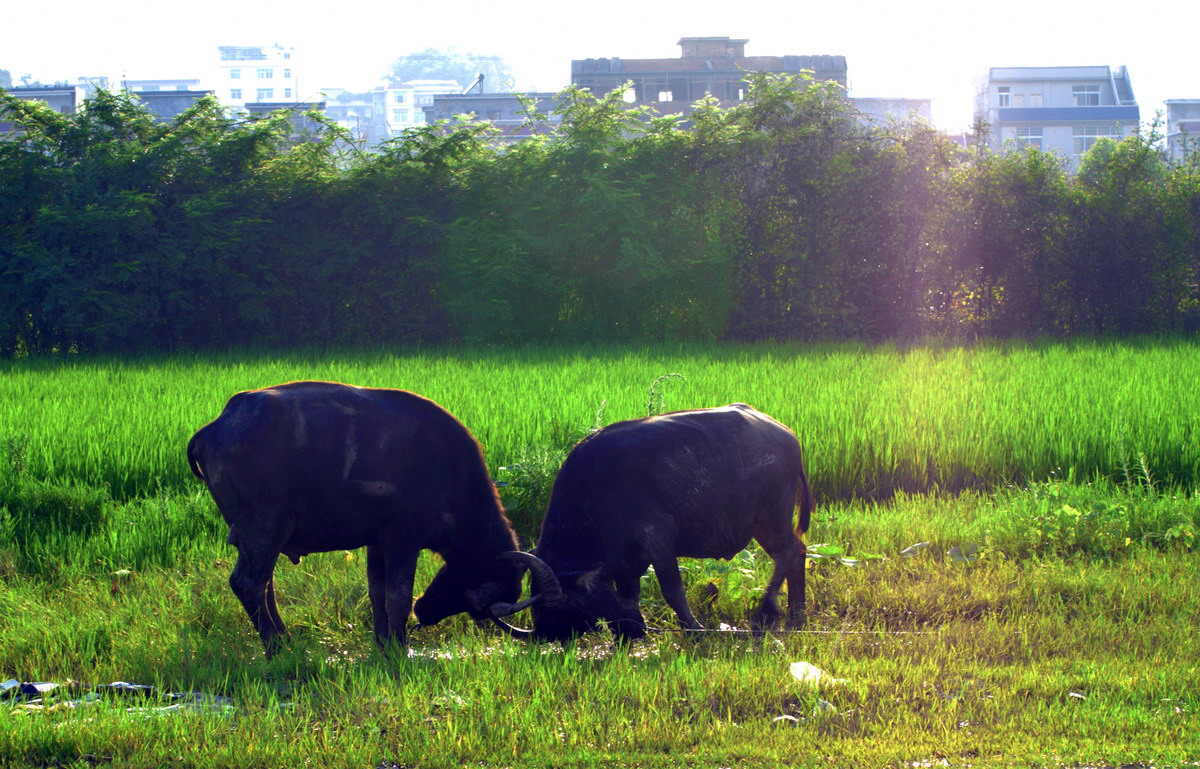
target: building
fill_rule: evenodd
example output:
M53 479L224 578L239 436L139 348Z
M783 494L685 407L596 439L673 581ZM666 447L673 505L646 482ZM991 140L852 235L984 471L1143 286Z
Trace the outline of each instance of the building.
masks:
M146 79L125 78L121 81L125 90L133 95L153 114L156 121L161 123L170 122L191 107L200 99L213 94L211 90L201 90L199 78L190 78L168 79L164 78Z
M83 101L83 93L80 87L68 85L57 85L55 86L23 86L13 87L5 90L11 95L23 99L43 102L62 114L74 114Z
M136 93L194 91L199 89L200 80L196 78L176 79L136 79L126 78L121 82L125 90Z
M324 116L347 131L358 142L366 146L374 146L391 137L384 120L378 92L381 88L365 93L357 93L338 88L325 88L320 90L325 103Z
M433 108L434 99L446 95L458 95L462 89L455 80L415 80L397 84L381 85L365 93L352 93L336 88L321 89L325 101L325 115L350 133L358 141L370 148L399 135L406 130L426 125L428 111Z
M398 84L389 85L382 89L382 105L385 120L392 135L397 135L405 130L422 126L431 121L430 110L433 106L437 97L451 95L460 95L463 89L459 83L453 80L413 80Z
M1101 137L1118 139L1135 134L1139 128L1140 114L1126 67L1112 68L1105 66L1063 66L1059 67L999 67L990 69L985 92L981 96L981 113L990 127L992 148L997 150L1009 143L1055 152L1067 160L1069 169L1077 168L1080 157Z
M288 113L292 129L288 140L294 143L308 141L321 130L321 126L307 114L313 111L324 114L326 107L326 102L321 102L302 102L285 105L272 102L248 103L243 106L244 113L253 119L262 119L270 116L279 111L284 111Z
M557 94L548 92L508 93L490 93L446 94L433 95L432 104L424 107L425 120L429 123L451 119L461 115L471 115L475 120L488 121L500 131L499 139L513 141L535 134L547 132L560 123L562 119L554 113L561 101ZM545 120L539 124L531 124L523 99L532 100L534 112Z
M162 91L136 91L132 93L153 115L156 122L162 123L171 122L181 114L192 107L202 98L213 95L213 91L203 90L164 90Z
M1165 102L1167 106L1167 116L1166 137L1169 156L1174 160L1182 160L1187 151L1200 151L1200 99L1170 99Z
M68 115L74 114L83 101L83 91L81 87L66 85L57 86L21 86L5 89L8 94L18 98L43 102L62 114ZM0 134L8 134L16 130L15 124L10 120L5 119L4 113L0 111Z
M833 81L845 87L847 83L847 64L844 56L747 56L744 49L748 40L725 37L685 37L678 40L682 55L678 58L640 59L594 58L573 60L571 64L571 81L574 86L588 89L597 95L604 95L632 81L632 86L625 99L634 105L654 105L660 112L688 114L694 102L710 94L728 106L746 98L746 73L760 71L796 75L809 70L817 80Z
M219 46L219 60L214 91L220 101L235 111L244 112L249 104L274 104L278 106L292 105L301 101L299 70L296 68L295 49L276 44L272 46Z

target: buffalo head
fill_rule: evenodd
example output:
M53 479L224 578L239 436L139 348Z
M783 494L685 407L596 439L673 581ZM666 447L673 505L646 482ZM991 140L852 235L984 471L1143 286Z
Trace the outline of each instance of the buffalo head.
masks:
M476 620L485 620L493 617L492 606L497 605L501 609L512 604L520 597L523 568L512 559L498 559L486 564L464 564L448 563L442 566L414 606L414 613L421 626L433 625L450 616L465 612Z
M505 553L528 567L533 575L530 597L519 603L510 605L495 604L490 608L493 621L515 636L540 641L566 641L595 629L598 621L605 620L615 635L628 639L640 638L646 633L643 618L635 605L631 608L620 601L610 580L604 578L602 567L587 572L558 574L542 560L529 553ZM507 624L500 618L529 607L533 617L533 631L517 629Z

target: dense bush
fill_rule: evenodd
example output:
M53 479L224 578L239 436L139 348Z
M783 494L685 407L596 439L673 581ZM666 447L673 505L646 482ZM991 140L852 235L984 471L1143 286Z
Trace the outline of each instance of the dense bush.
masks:
M870 127L857 119L834 85L758 74L747 102L728 109L704 101L687 120L630 109L616 94L564 93L561 128L512 144L495 143L486 125L432 126L409 133L368 154L328 124L298 144L286 114L252 122L231 119L214 100L203 101L170 124L156 124L132 96L101 93L70 117L0 92L0 112L19 129L0 138L0 353L167 350L243 345L703 339L905 339L932 335L1005 337L1193 330L1199 315L1196 268L1200 249L1200 162L1168 163L1151 133L1097 144L1070 177L1057 157L1031 149L967 150L923 123Z

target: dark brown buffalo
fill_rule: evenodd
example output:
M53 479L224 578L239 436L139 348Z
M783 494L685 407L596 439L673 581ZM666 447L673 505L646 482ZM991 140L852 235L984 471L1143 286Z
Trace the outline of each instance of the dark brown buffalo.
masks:
M186 450L193 473L204 480L230 529L228 540L239 552L229 581L270 655L286 631L275 602L273 571L280 552L296 563L305 554L366 546L368 583L377 642L405 644L418 552L427 548L440 554L445 562L415 606L418 621L425 626L462 611L484 620L495 602L510 603L519 597L521 566L496 555L516 548L517 539L505 515L475 439L455 417L431 400L403 390L357 387L331 382L295 382L233 395L218 418L195 433Z
M798 440L786 426L742 403L720 408L684 411L613 424L584 439L571 451L557 476L535 553L516 556L532 568L535 578L532 598L510 607L494 606L498 613L533 605L533 637L560 641L593 628L602 619L619 638L638 638L646 632L639 606L640 578L652 564L664 596L684 628L700 629L687 603L677 557L731 558L755 538L776 565L753 623L768 628L781 614L776 600L784 578L788 581L788 625L804 623L805 547L800 537L807 530L814 503ZM792 525L797 504L800 520Z

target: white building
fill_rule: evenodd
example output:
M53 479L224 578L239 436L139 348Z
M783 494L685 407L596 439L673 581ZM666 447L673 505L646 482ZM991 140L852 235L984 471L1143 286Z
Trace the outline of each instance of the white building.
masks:
M1200 151L1200 99L1170 99L1166 101L1167 111L1167 121L1166 134L1169 156L1175 160L1182 160L1186 150Z
M224 104L238 111L244 111L247 104L265 104L278 103L281 107L302 101L299 76L294 56L295 48L276 45L270 46L219 46L219 57L218 70L213 88L219 100Z
M1136 134L1139 126L1140 114L1126 67L1112 68L1105 66L1064 66L1060 67L1002 67L990 69L986 90L981 96L981 113L990 126L993 149L999 149L1009 142L1055 152L1068 160L1068 168L1076 169L1080 157L1101 137L1117 139Z
M454 80L412 80L396 85L389 85L383 88L383 116L392 135L396 135L405 130L426 125L426 113L424 108L433 106L434 96L462 93L462 86Z
M199 78L157 79L144 79L124 78L121 82L125 90L137 93L190 91L199 90L200 82Z

